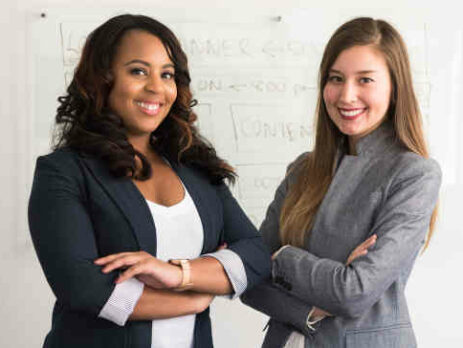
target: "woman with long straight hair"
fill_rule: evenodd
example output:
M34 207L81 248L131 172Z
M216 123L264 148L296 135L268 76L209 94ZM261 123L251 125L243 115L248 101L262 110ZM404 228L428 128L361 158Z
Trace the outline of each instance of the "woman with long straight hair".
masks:
M110 19L92 32L87 39L80 61L66 95L60 97L56 120L58 135L54 152L38 159L29 205L29 222L32 239L47 280L56 297L51 328L43 346L47 348L173 348L213 348L208 306L215 295L237 296L270 274L270 255L257 231L230 193L225 180L234 181L234 171L199 134L196 128L187 58L174 34L160 22L142 15L122 15Z
M319 93L316 120L315 146L312 152L303 154L290 165L285 178L277 190L261 228L264 239L273 252L272 278L241 296L244 302L271 317L263 347L346 347L364 348L416 347L416 342L408 311L404 289L419 251L429 243L436 217L436 204L441 181L441 172L438 164L430 158L423 134L421 115L413 88L410 65L405 44L399 33L388 22L367 18L357 18L340 26L331 37L325 49L319 70Z

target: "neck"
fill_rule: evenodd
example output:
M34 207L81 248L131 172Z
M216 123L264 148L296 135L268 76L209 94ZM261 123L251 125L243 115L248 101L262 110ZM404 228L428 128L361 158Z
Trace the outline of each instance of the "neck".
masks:
M383 117L380 122L379 122L372 127L368 130L361 134L359 134L348 136L349 154L352 155L357 155L357 148L356 146L359 141L363 138L367 136L380 127L383 123L387 122L387 118Z
M350 155L357 155L356 146L358 139L358 137L354 136L348 136L348 150Z

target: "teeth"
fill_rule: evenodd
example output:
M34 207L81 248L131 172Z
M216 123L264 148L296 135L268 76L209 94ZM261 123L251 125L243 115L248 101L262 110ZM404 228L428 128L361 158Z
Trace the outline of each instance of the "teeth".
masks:
M364 111L364 109L359 109L355 110L349 111L344 110L340 110L341 115L347 117L354 117L358 115Z
M140 102L136 102L136 104L142 107L151 111L155 111L155 110L159 109L159 103L151 104Z

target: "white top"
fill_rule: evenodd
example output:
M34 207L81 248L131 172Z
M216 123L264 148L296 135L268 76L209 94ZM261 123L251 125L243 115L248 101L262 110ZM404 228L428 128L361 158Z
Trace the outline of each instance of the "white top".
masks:
M203 228L199 215L191 198L186 188L184 198L181 202L169 207L163 206L150 201L147 201L155 222L157 242L157 258L167 262L170 259L192 259L200 256L203 245ZM189 348L193 347L195 319L196 315L192 314L173 318L152 320L152 348L170 348L174 347L183 348Z

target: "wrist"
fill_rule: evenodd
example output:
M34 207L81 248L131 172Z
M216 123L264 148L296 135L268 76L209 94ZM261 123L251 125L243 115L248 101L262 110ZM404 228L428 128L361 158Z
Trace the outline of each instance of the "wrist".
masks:
M176 271L176 276L175 278L176 280L171 289L175 289L181 287L183 279L183 272L182 268L177 265L172 264Z
M311 331L315 331L315 324L316 324L320 321L326 317L326 315L324 311L317 308L318 307L313 306L308 315L306 319L306 325Z
M184 291L192 288L193 284L191 280L191 265L188 259L172 259L168 261L170 262L169 263L175 266L177 266L177 268L179 272L179 280L177 284L173 289L173 290L178 291Z

